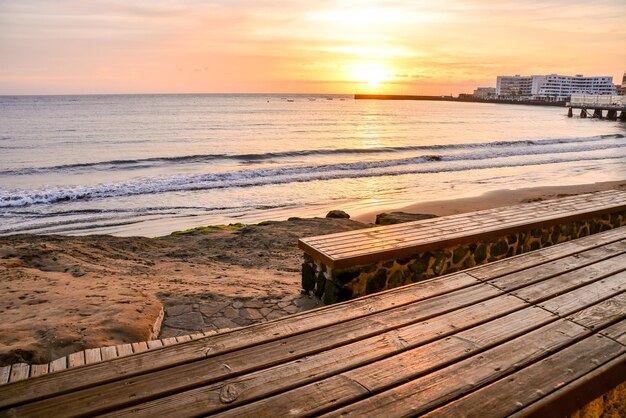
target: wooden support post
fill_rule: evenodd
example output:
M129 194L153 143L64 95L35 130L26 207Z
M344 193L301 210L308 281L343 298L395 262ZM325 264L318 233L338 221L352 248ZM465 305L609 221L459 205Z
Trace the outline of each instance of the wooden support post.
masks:
M570 118L573 116L573 112L572 107L569 107L567 116Z
M601 109L594 109L593 118L603 119L602 111Z
M583 118L587 118L587 113L586 109L582 108L581 110L580 117Z
M615 110L608 110L607 113L606 118L613 121L617 119L617 111Z
M620 115L619 117L620 121L626 121L626 111L621 111Z

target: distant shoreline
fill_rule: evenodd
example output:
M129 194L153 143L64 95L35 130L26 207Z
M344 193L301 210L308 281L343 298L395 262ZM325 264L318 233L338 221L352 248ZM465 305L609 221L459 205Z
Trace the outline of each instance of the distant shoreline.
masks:
M354 94L354 100L406 100L429 101L442 101L463 102L480 103L503 104L525 105L540 106L565 107L565 101L550 102L527 100L511 100L489 99L467 98L457 98L449 96L437 96L415 95L397 95L375 94Z

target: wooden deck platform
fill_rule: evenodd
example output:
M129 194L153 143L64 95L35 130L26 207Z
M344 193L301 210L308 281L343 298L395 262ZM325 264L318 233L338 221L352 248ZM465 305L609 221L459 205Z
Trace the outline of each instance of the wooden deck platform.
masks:
M229 332L0 386L0 416L196 416L213 415L223 417L335 416L384 417L424 415L429 416L562 416L626 380L626 226L442 277Z

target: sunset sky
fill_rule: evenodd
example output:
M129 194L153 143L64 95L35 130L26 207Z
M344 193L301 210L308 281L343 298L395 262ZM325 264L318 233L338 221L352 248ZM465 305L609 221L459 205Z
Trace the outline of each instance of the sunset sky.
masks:
M559 73L563 74L610 75L619 82L626 66L626 0L598 1L556 0L538 1L443 1L259 0L136 0L132 1L36 0L1 0L0 5L0 94L146 93L219 93L223 92L338 93L455 94L472 91L476 86L495 86L496 75Z

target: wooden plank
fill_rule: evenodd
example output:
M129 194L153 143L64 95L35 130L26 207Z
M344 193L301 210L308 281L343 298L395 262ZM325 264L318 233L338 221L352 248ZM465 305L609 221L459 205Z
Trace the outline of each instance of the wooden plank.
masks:
M530 366L478 390L471 392L462 398L449 403L425 415L427 418L444 417L488 416L508 416L520 410L522 406L528 406L561 388L619 357L626 351L626 347L613 343L606 338L599 337L589 337ZM570 414L562 413L557 416L567 416ZM584 399L592 400L587 395ZM547 416L541 413L537 416Z
M600 326L604 326L607 322L614 321L619 321L626 318L626 293L622 293L589 307L566 316L566 318L580 325L593 330ZM625 284L626 282L626 276L624 276Z
M132 343L133 350L135 353L139 353L148 350L148 346L146 342L140 342L136 343Z
M15 413L21 416L36 416L45 411L54 410L57 417L76 415L92 415L102 411L156 397L155 390L161 393L167 394L214 382L227 377L294 360L378 334L388 329L430 318L447 311L454 311L460 300L466 300L461 305L470 306L473 300L482 297L492 297L500 294L499 290L486 285L476 286L476 291L466 289L457 292L454 298L449 295L416 304L411 311L407 307L399 314L405 321L392 321L397 312L392 311L387 314L391 317L386 319L382 314L332 326L310 333L300 334L283 339L242 349L213 358L206 359L168 369L130 378L32 403L15 409ZM537 319L537 315L553 317L541 309L535 308L536 315L525 314L521 320L530 322L531 318ZM520 332L524 327L520 325L514 332ZM80 404L74 401L80 398ZM182 346L193 344L189 342Z
M30 365L26 363L16 363L11 366L11 371L9 379L9 382L16 382L27 379L30 373Z
M99 348L93 348L85 350L85 363L88 364L92 364L97 363L102 361L101 353Z
M185 416L203 415L215 412L327 377L355 367L359 367L399 352L441 339L528 306L518 299L507 294L486 301L433 318L346 345L341 346L309 356L304 359L297 359L235 378L224 380L192 390L133 406L105 415L110 417L127 416L155 416L153 414ZM541 318L552 317L536 310Z
M62 357L53 361L49 364L49 373L52 373L64 370L67 368L67 357ZM2 398L3 397L0 397L0 403ZM46 377L42 377L43 380Z
M110 360L118 357L117 351L115 346L109 346L107 347L103 347L100 349L102 358L102 360Z
M570 241L536 251L515 256L482 266L471 269L472 276L483 280L487 280L524 270L540 264L572 255L584 251L600 247L626 239L626 227L622 227L606 231L600 233Z
M153 349L161 347L164 345L161 340L150 340L152 341L147 341L147 344L149 349Z
M605 336L614 340L626 346L626 321L622 321L613 325L602 330L600 333Z
M583 406L588 402L604 394L619 385L624 383L624 376L626 376L626 354L622 353L619 357L617 357L610 362L595 369L586 375L581 377L565 386L562 386L552 393L524 409L511 415L513 417L525 417L529 416L552 417L557 417L568 416ZM595 358L591 361L598 361Z
M133 354L133 349L131 344L121 344L123 345L119 345L115 348L117 348L118 356L121 357L127 356Z
M543 327L484 351L498 342L493 340L487 341L476 335L470 340L449 337L442 341L411 350L390 358L267 398L216 414L217 417L256 417L261 411L268 416L304 416L317 415L349 403L346 407L333 412L330 416L356 416L363 417L402 416L400 410L413 407L413 416L423 410L422 405L429 408L433 400L444 401L460 395L462 391L498 378L568 344L573 340L583 337L588 330L566 320L558 320ZM463 353L469 353L470 357L463 359ZM508 330L515 330L512 323ZM395 386L408 380L407 384ZM369 397L359 402L365 395Z
M31 370L30 377L32 378L36 377L41 376L48 373L49 368L49 364L33 364L35 365L31 365Z
M465 232L469 235L483 231L498 229L507 225L533 225L539 222L548 222L561 223L563 217L572 217L570 207L565 208L556 205L543 213L532 208L517 208L505 214L500 212L497 217L490 214L468 213L463 219L451 219L447 217L443 217L403 224L403 228L387 229L380 229L375 232L365 229L359 234L353 234L349 237L337 237L336 239L323 241L319 240L303 241L315 248L335 257L339 257L349 249L361 251L371 245L382 247L391 246L395 244L416 245L437 235ZM581 216L590 217L589 212L600 210L615 212L620 211L622 207L612 208L595 203L576 208L575 212ZM626 211L626 198L622 205Z
M589 305L596 303L600 300L619 294L626 291L626 272L622 272L587 285L554 298L537 304L547 310L561 316L569 315L579 309L580 303L586 303Z
M624 270L626 270L626 264L622 265L618 264L622 262L626 263L626 255L606 260L572 271L567 272L550 279L536 282L528 286L515 290L511 293L525 300L536 302L550 297L554 295L569 291L590 283L606 278L615 276L620 277L624 277ZM533 280L532 276L528 276ZM492 283L498 281L494 280Z
M163 345L166 346L178 343L175 337L170 337L162 340Z
M169 346L156 351L150 351L140 356L131 356L115 359L103 364L95 364L90 367L73 369L53 379L47 375L31 382L27 388L19 383L0 388L0 407L6 407L14 404L75 390L96 383L101 383L141 374L151 370L174 366L224 353L264 342L271 341L354 319L367 317L376 313L442 295L480 283L478 280L462 273L457 273L445 277L428 280L420 283L419 287L413 286L402 287L346 302L311 310L273 321L214 335L209 340L201 339L186 344Z
M67 356L68 360L68 367L71 368L82 366L85 364L85 354L84 350L79 352L73 353Z
M507 215L523 212L532 214L539 213L554 213L556 208L566 207L573 208L582 207L591 201L587 198L592 197L594 203L598 205L618 206L626 204L626 193L622 192L606 191L593 196L589 195L556 199L498 208L493 208L480 211L450 215L442 217L385 226L379 226L361 230L349 231L304 238L303 241L317 245L330 241L331 242L365 234L372 236L387 233L393 233L409 229L415 225L419 227L431 225L439 225L460 222L468 218L480 223L482 220L495 218L501 221L505 220Z
M621 255L626 257L626 241L620 241L573 254L556 260L501 276L487 282L505 291L511 291L526 285L538 282L534 277L539 273L546 278L546 272L549 270L555 275L589 266L592 270L596 268L593 265L610 257ZM473 275L474 272L467 272Z
M4 366L0 367L0 385L2 385L8 383L10 374L11 367L9 364L8 366Z
M179 343L184 342L192 340L191 339L190 335L182 335L184 336L180 336L176 337L176 341Z

